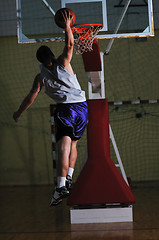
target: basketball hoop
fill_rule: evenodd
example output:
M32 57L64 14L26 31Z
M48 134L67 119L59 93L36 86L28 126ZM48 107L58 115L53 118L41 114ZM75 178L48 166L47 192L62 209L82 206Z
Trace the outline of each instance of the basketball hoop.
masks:
M103 27L103 25L101 24L77 24L79 25L74 25L71 27L73 35L74 35L74 42L76 54L82 54L84 52L90 51L94 50L92 48L93 41L95 37L98 33Z

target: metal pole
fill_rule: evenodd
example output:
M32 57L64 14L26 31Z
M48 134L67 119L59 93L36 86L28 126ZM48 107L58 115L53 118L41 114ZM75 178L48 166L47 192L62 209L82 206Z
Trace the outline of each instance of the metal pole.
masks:
M118 23L114 32L115 35L117 33L122 22L128 8L130 4L131 0L127 0L126 4L125 5L121 15ZM115 39L111 39L108 44L106 51L105 50L105 54L106 56L109 52L112 46Z
M47 2L46 0L42 0L42 1L51 13L55 16L55 12L54 11L51 7Z

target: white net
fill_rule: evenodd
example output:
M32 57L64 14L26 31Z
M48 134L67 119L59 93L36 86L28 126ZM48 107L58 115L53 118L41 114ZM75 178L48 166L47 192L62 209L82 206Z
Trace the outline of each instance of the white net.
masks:
M98 24L98 25L80 25L72 27L72 31L74 35L74 40L75 50L76 54L83 54L83 52L92 51L93 49L92 50L93 41L100 30L103 27L102 24Z

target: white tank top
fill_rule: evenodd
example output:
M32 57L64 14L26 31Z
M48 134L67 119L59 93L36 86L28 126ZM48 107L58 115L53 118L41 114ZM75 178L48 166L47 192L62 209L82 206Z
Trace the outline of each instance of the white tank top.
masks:
M85 94L85 92L81 90L81 88L77 79L76 74L72 75L69 72L66 68L57 61L55 61L51 70L47 68L42 64L40 66L41 72L41 76L43 83L45 87L45 93L50 97L57 103L73 103L86 101Z

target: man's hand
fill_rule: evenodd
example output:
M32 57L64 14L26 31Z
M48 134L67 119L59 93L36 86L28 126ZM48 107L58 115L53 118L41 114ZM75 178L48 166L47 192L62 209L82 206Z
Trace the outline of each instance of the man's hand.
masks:
M17 123L20 115L19 115L18 111L16 112L14 112L13 117L14 121Z
M69 11L65 10L66 11L62 11L63 18L64 20L64 24L65 28L70 27L72 19L72 16L71 16Z

